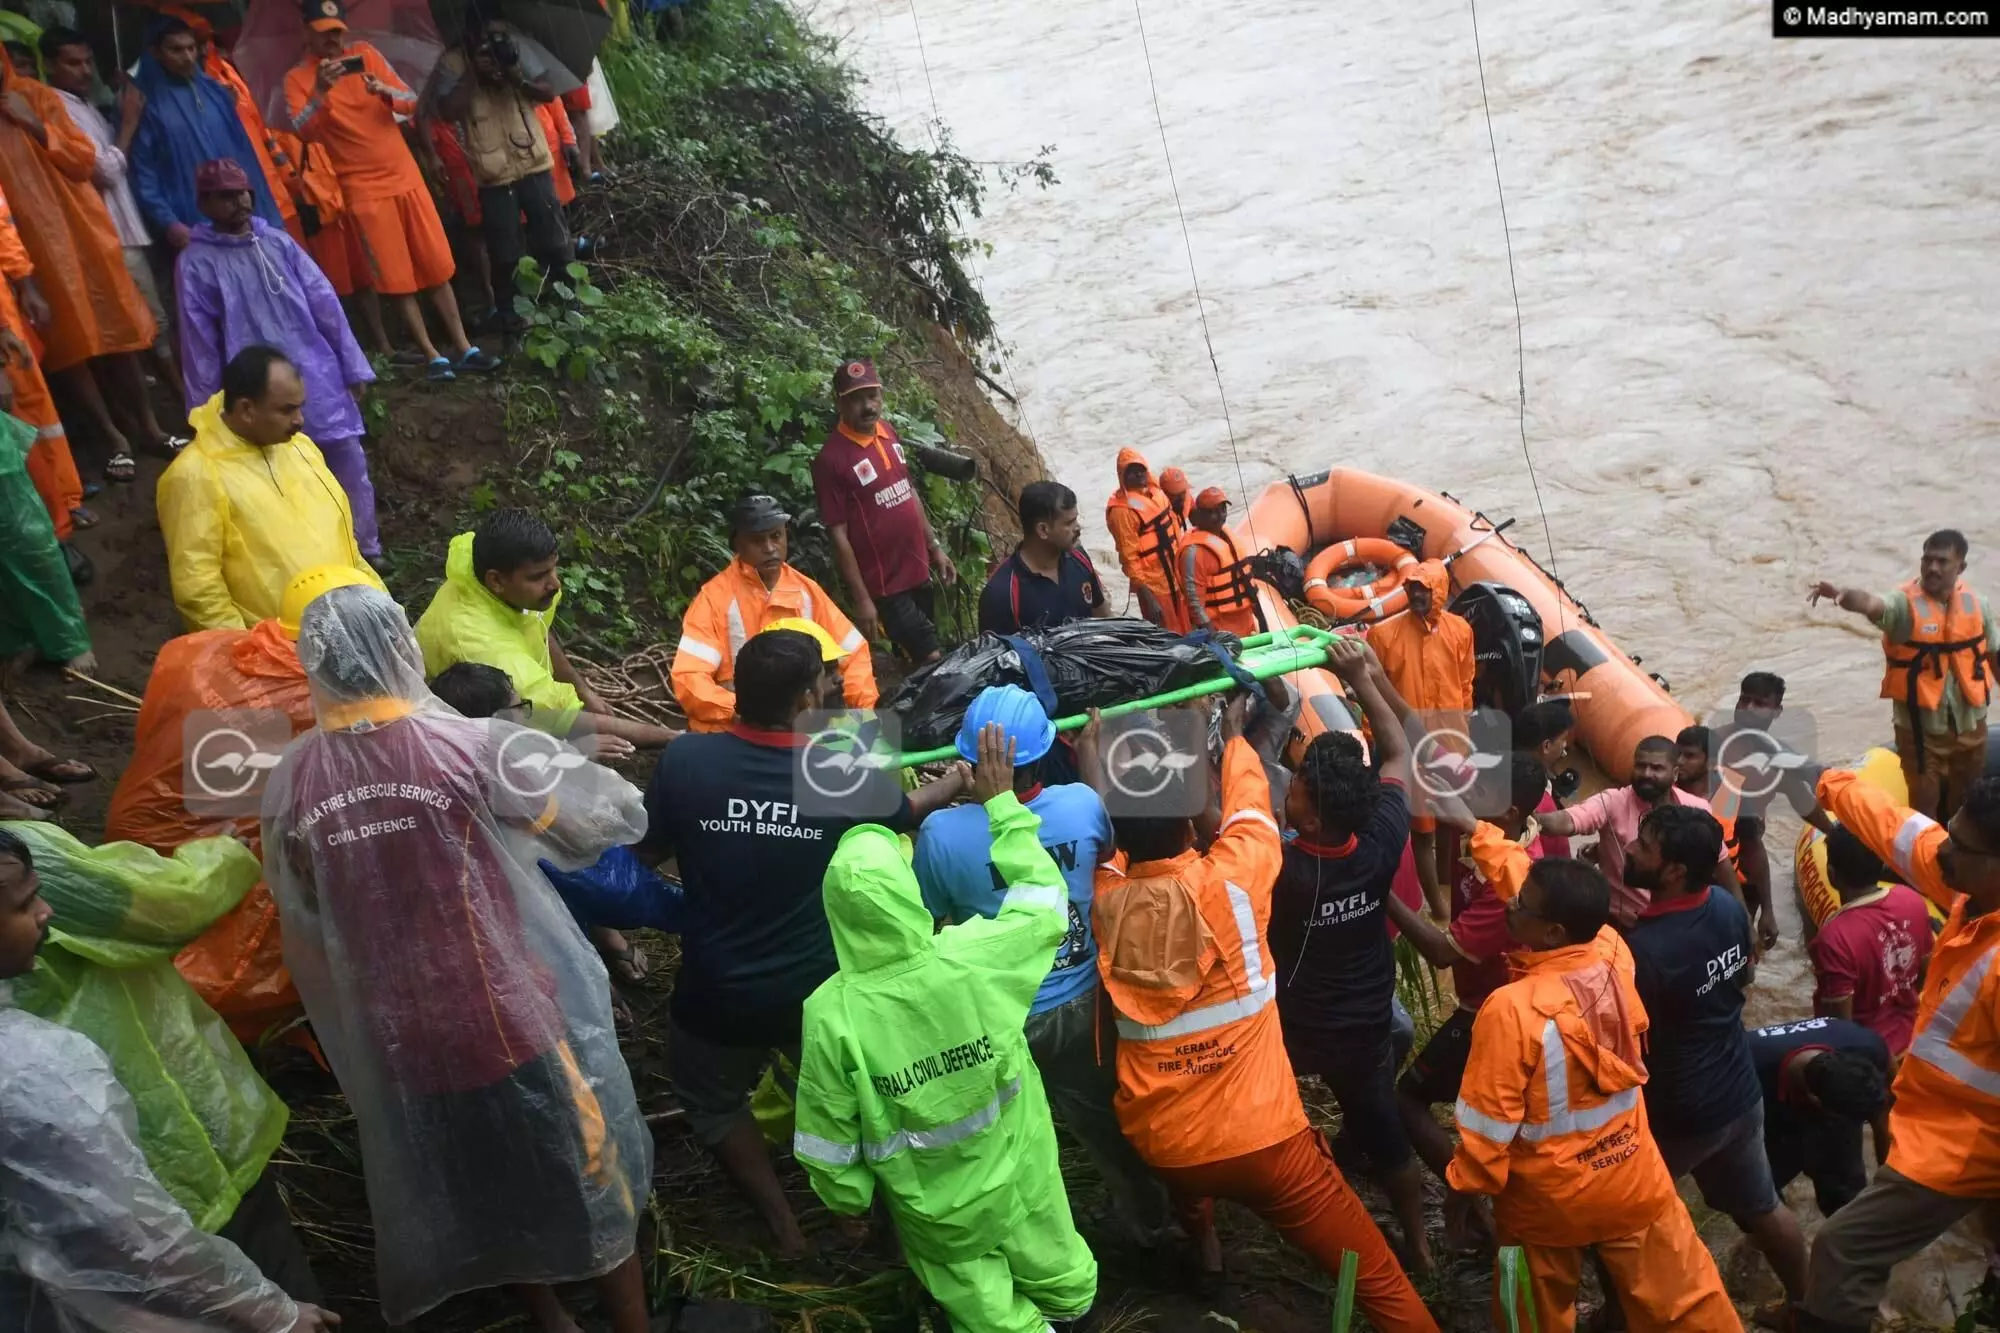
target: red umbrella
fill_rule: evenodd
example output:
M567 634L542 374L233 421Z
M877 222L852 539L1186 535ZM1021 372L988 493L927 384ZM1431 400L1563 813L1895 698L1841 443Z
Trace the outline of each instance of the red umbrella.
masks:
M271 123L288 123L283 87L285 76L303 57L307 36L299 0L252 0L232 57ZM348 0L345 17L352 37L369 43L379 50L411 88L421 91L445 49L427 0Z

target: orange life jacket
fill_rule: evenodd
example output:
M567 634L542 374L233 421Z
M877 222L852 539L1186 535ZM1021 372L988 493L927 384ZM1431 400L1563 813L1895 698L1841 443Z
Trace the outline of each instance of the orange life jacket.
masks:
M1192 529L1181 539L1184 546L1205 549L1213 558L1216 567L1206 573L1201 588L1189 588L1190 605L1198 595L1202 605L1211 619L1231 616L1256 615L1258 602L1248 557L1239 556L1232 539L1225 533L1215 533L1201 529Z
M1983 604L1976 592L1961 580L1947 602L1934 601L1914 579L1901 588L1910 603L1912 626L1908 642L1897 643L1884 636L1885 671L1880 694L1884 698L1904 701L1912 711L1934 711L1942 706L1947 669L1955 677L1962 697L1973 707L1985 707L1989 697L1988 657L1995 647L1985 641Z
M1098 870L1092 913L1100 977L1117 1018L1119 1088L1113 1104L1125 1134L1146 1161L1157 1166L1198 1165L1260 1151L1308 1127L1279 1024L1275 975L1266 939L1272 890L1282 859L1281 838L1269 804L1269 783L1255 750L1240 738L1230 741L1223 758L1223 825L1209 852L1127 867L1122 853Z
M1142 490L1134 491L1119 487L1106 501L1107 525L1116 536L1117 528L1110 520L1110 513L1123 509L1134 511L1140 518L1136 540L1130 550L1120 549L1120 558L1128 576L1155 583L1154 570L1170 595L1180 597L1180 579L1175 569L1175 559L1182 532L1171 505L1157 488L1150 484Z

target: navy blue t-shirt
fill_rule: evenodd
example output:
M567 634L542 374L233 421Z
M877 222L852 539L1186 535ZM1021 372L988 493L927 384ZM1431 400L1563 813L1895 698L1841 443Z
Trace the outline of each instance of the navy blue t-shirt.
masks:
M1366 1054L1388 1033L1395 985L1395 964L1384 905L1409 836L1408 796L1399 782L1383 782L1380 796L1366 825L1343 847L1316 847L1294 840L1285 845L1267 934L1278 981L1277 1001L1287 1047L1301 1072L1315 1072L1322 1062Z
M1860 1051L1871 1059L1883 1075L1886 1088L1891 1073L1888 1047L1880 1035L1860 1024L1840 1018L1816 1017L1750 1030L1748 1040L1765 1102L1766 1137L1801 1132L1827 1117L1822 1112L1787 1101L1781 1094L1781 1071L1787 1059L1799 1051L1816 1048Z
M898 816L884 820L801 816L797 803L798 737L737 726L726 732L685 735L663 751L645 795L648 829L640 847L676 856L685 898L680 934L682 958L671 1002L674 1021L696 1036L722 1045L794 1045L800 1038L802 1001L838 968L821 892L825 871L844 832L861 823L881 822L899 830L914 827L913 813L900 790L862 808L900 802ZM895 777L878 771L871 779L894 784Z
M1646 1102L1656 1133L1682 1137L1710 1133L1751 1110L1762 1095L1741 1015L1753 964L1750 925L1746 911L1728 891L1710 888L1700 895L1653 903L1642 913L1626 937L1634 959L1636 987L1649 1015Z
M1014 634L1029 628L1048 628L1088 617L1106 600L1102 584L1088 557L1075 548L1062 552L1055 580L1034 572L1023 562L1018 549L995 570L982 592L979 605L979 628L984 633Z

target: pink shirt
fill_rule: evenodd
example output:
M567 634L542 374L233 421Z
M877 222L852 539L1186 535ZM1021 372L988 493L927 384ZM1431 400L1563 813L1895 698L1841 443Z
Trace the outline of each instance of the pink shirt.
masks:
M1892 1055L1901 1055L1910 1046L1922 975L1933 942L1927 905L1915 890L1899 884L1841 905L1820 928L1808 947L1817 979L1816 1002L1851 997L1853 1020L1881 1036Z
M1629 925L1649 903L1650 892L1625 885L1623 877L1627 845L1636 839L1642 818L1653 807L1639 797L1630 786L1607 790L1567 809L1578 835L1599 833L1598 865L1612 884L1612 916L1621 925ZM1709 802L1674 787L1669 789L1673 801L1709 812Z

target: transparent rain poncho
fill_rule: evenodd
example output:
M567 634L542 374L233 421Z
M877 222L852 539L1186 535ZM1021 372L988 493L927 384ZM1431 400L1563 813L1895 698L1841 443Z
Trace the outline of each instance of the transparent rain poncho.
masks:
M280 908L286 958L316 1033L357 1117L374 1228L383 1316L403 1324L457 1292L514 1283L560 1283L601 1275L631 1256L649 1186L651 1142L615 1039L607 971L537 866L539 858L571 871L644 834L642 798L635 787L545 734L499 721L462 719L425 688L421 653L401 608L374 588L347 587L323 595L303 615L298 650L313 696L318 725L292 742L265 791L262 839L266 879Z
M232 1244L200 1230L151 1172L138 1143L134 1106L103 1052L85 1036L17 1009L0 1010L0 1207L0 1326L19 1327L35 1309L33 1328L55 1327L67 1333L205 1333L221 1329L258 1333L286 1333L297 1320L297 1307ZM14 1270L34 1284L25 1291Z

